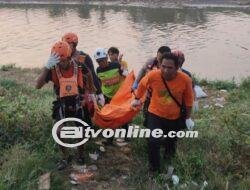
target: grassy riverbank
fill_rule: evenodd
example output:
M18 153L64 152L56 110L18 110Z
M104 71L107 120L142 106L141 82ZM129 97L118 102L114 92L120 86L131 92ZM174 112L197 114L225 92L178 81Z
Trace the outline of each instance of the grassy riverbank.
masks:
M152 179L147 176L147 148L146 141L133 139L128 147L107 147L107 152L102 155L99 160L94 163L98 168L97 174L93 181L73 188L78 189L167 189L167 185L172 189L197 189L205 181L209 182L206 189L249 189L250 185L249 180L249 140L250 106L250 78L243 80L239 86L231 81L212 81L200 80L199 82L210 96L200 101L200 110L194 114L196 126L200 137L196 139L181 139L178 144L178 150L172 164L175 168L174 174L178 175L180 179L179 186L173 187L172 181L166 178L166 171ZM56 171L56 162L60 157L60 153L51 136L52 121L51 116L51 104L54 98L53 92L50 85L41 90L36 90L33 85L40 69L21 69L9 66L5 66L0 69L0 183L0 189L36 189L39 176L47 172L51 172L51 189L68 189L72 187L68 178L70 170L60 172ZM86 147L86 159L89 153L95 151L98 147L93 140ZM142 126L142 118L140 114L133 122ZM223 107L214 106L219 100ZM87 165L92 164L91 160L87 159Z

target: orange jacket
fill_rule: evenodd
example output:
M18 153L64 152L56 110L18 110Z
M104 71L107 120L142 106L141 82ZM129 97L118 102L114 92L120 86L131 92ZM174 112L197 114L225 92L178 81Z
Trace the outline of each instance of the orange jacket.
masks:
M152 89L152 95L149 107L149 112L159 116L167 119L172 120L176 119L180 117L180 108L171 97L168 92L162 80L161 75L161 70L153 70L148 73L141 81L139 84L138 89L136 93L136 98L142 98L148 88ZM176 77L170 81L166 81L167 84L172 94L180 103L184 102L186 106L192 107L193 103L193 97L192 80L187 75L182 72L178 71Z
M61 72L63 77L68 78L72 77L74 73L74 66L75 65L71 64L70 68L67 70L60 69L60 73ZM51 71L51 80L57 88L58 86L59 88L59 82L56 72L57 71L53 68ZM78 69L78 77L77 75L78 86L81 88L83 88L84 84L83 86L83 79L82 70L79 66Z

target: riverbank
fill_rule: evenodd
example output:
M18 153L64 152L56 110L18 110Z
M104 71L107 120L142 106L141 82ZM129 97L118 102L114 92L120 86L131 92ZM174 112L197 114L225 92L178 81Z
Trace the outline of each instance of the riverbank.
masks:
M94 161L89 158L87 154L97 151L99 147L98 142L93 140L86 145L86 165L97 165L97 171L93 180L78 186L73 186L69 180L70 168L62 172L56 171L56 162L60 157L60 153L51 136L52 121L51 116L51 104L54 98L53 92L50 85L40 90L34 89L35 79L42 70L38 69L22 69L11 66L5 66L0 69L0 153L0 189L37 189L37 183L40 176L45 173L50 173L51 189L168 189L199 189L205 181L209 184L205 189L239 189L244 190L249 188L249 153L250 91L250 78L246 79L238 85L231 81L213 81L199 80L200 85L204 88L209 97L200 101L200 110L194 114L196 128L199 132L199 139L180 139L176 156L171 164L175 167L174 174L180 178L179 184L174 188L171 179L166 178L167 171L163 168L163 172L152 179L147 174L147 145L145 140L134 139L125 147L114 146L106 147L106 152L101 154L98 160ZM132 123L142 126L142 116L138 115ZM218 100L222 106L215 106ZM167 161L163 167L167 167Z

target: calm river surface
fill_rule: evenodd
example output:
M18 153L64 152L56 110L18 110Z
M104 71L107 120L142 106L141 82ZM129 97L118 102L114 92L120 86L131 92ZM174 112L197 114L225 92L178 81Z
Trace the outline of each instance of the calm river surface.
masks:
M158 48L162 45L167 45L174 49L180 49L185 53L186 57L185 68L202 78L215 79L232 79L234 76L237 80L250 75L250 7L199 7L195 6L177 7L147 7L138 5L136 6L130 6L119 4L113 4L69 5L14 5L0 4L0 65L15 63L18 66L28 68L41 67L45 64L50 52L50 49L53 43L60 39L65 32L73 31L79 35L79 42L78 49L82 50L88 53L92 56L94 51L97 47L104 47L108 49L111 46L117 46L124 55L124 59L129 63L129 67L137 72L147 58L155 55Z

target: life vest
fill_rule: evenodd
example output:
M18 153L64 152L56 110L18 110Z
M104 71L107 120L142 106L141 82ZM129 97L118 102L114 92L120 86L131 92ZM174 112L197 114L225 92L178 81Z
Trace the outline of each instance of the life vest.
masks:
M78 67L76 63L74 61L74 69L73 76L69 78L67 78L63 77L58 65L55 68L59 83L59 97L61 98L69 96L75 96L79 94L78 87L78 80L77 82L78 76Z

